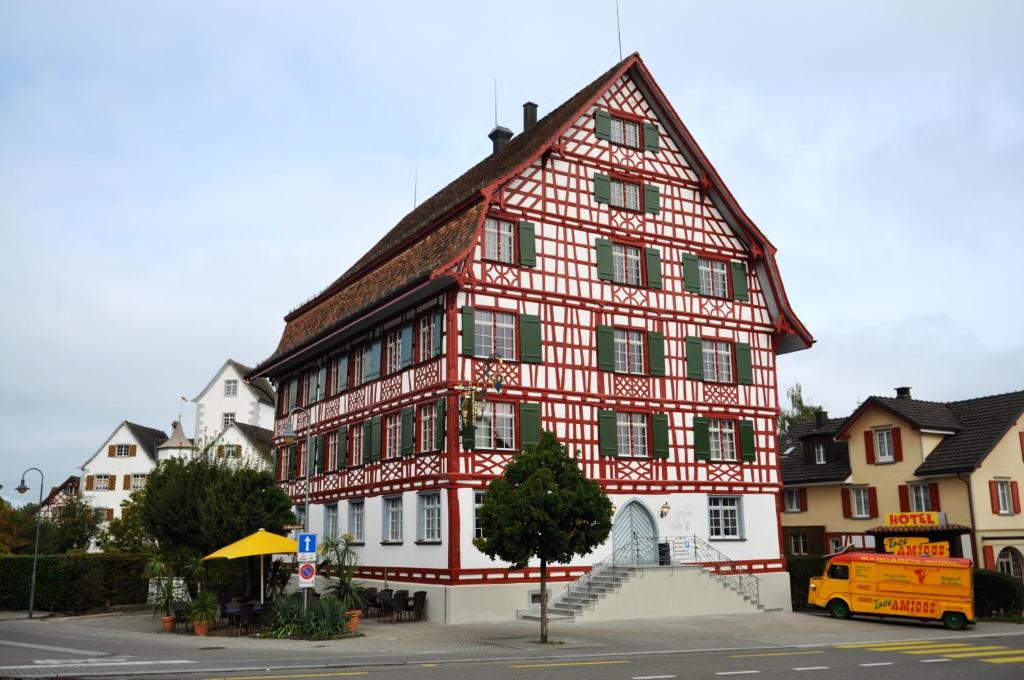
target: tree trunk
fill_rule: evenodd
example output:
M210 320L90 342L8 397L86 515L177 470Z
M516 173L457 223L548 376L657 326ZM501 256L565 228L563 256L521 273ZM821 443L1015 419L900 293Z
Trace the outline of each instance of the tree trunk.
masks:
M548 624L547 601L546 576L546 560L542 558L540 562L540 576L541 598L541 625L540 642L545 645L548 641Z

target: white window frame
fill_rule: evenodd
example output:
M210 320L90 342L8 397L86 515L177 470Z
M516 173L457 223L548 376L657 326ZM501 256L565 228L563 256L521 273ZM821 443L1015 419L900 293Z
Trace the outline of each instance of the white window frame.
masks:
M619 373L640 375L645 373L644 356L644 341L645 333L637 330L614 328L613 332L614 348L614 371Z
M115 444L115 457L131 457L131 444Z
M392 374L399 371L401 366L401 329L396 329L386 333L384 337L384 351L385 359L384 374Z
M733 366L734 355L733 344L729 342L704 339L702 343L702 360L704 372L703 379L710 382L731 383L735 382Z
M865 519L870 517L870 493L868 487L851 487L851 504L852 518L859 519Z
M400 457L401 453L401 439L402 435L401 430L402 424L400 411L385 415L385 444L384 458L391 459Z
M132 473L130 478L129 489L130 491L140 490L145 488L148 475L145 473Z
M237 444L224 444L224 457L227 458L237 457L241 458L241 445Z
M997 570L1009 575L1020 582L1024 582L1024 575L1019 553L1012 546L1006 546L999 550L996 563Z
M110 480L113 475L106 473L102 473L93 475L93 491L110 491Z
M485 493L483 490L473 490L474 512L474 538L477 539L484 537L483 531L480 525L479 514L479 510L482 506Z
M436 403L429 403L419 406L418 413L419 424L418 437L418 450L421 452L436 451Z
M618 144L632 148L639 149L641 141L639 123L610 115L611 120L610 131L610 138L612 142Z
M224 397L233 397L237 396L238 390L238 381L234 379L226 379L224 383Z
M383 524L382 529L383 543L397 544L403 542L403 496L391 496L383 498Z
M931 505L931 498L929 484L909 484L909 490L910 510L913 512L929 512L932 510Z
M617 243L612 243L613 282L621 284L636 286L642 285L642 266L641 249L635 246Z
M785 512L801 512L800 499L800 489L785 489L784 502L784 506Z
M1008 480L996 480L997 488L997 497L999 505L999 515L1013 515L1013 507L1011 487L1011 482Z
M434 314L429 314L420 318L418 328L419 332L418 355L418 360L421 362L433 358L435 349L433 345L435 329L436 318Z
M419 514L418 541L428 543L438 543L442 541L441 526L441 496L439 491L418 493Z
M236 416L235 412L223 412L222 415L222 430L226 430L228 428L236 422Z
M349 511L349 532L353 537L353 542L362 544L365 540L365 500L351 500L348 505Z
M350 358L352 365L352 383L353 387L361 385L365 383L364 368L364 362L366 357L365 353L369 347L360 347L351 353Z
M733 462L738 461L737 441L736 443L737 430L736 421L729 419L707 418L710 448L710 461Z
M830 554L834 554L840 552L843 548L842 540L837 538L830 538L829 541L830 551L829 549Z
M334 431L327 434L325 438L326 442L325 444L326 448L324 459L324 468L326 473L337 469L338 443L339 431Z
M513 222L494 218L486 218L485 225L484 259L509 264L515 264L514 252L515 248L515 226Z
M474 435L476 448L486 450L515 450L515 405L511 403L487 401L483 406L481 416L476 423Z
M797 533L795 532L790 534L791 541L790 550L792 555L807 555L809 551L809 536L805 533Z
M744 536L744 530L742 512L742 497L736 496L708 496L708 516L709 538L713 540L741 540Z
M638 211L641 209L640 196L640 184L612 178L610 181L610 204L614 207Z
M729 298L728 263L718 260L706 258L698 258L698 265L701 295L712 297Z
M824 444L819 442L819 443L814 444L814 448L815 464L821 465L827 463L826 453Z
M893 443L892 428L880 428L873 430L873 434L875 441L875 463L890 463L895 461L895 457Z
M627 458L645 458L649 456L649 450L647 414L632 412L616 412L617 444L618 457Z
M333 503L324 505L324 535L325 539L330 539L335 538L339 535L338 514L338 503Z
M497 353L507 361L516 359L516 314L507 312L498 312L487 310L476 310L474 316L474 350L477 357L488 358L492 353Z
M357 425L353 425L350 429L350 438L352 442L352 459L351 464L353 467L362 465L364 463L365 449L364 432L363 428L364 422Z

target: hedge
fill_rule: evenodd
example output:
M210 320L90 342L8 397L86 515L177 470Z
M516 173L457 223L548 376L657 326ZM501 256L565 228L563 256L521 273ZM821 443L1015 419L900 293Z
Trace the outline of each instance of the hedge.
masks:
M807 602L810 578L821 576L824 570L826 559L822 556L789 556L787 560L787 567L790 577L792 606L794 610L807 608Z
M979 618L1013 617L1021 615L1024 608L1024 586L1010 575L996 571L981 569L974 569L973 575L975 598L975 615Z
M147 582L143 575L146 558L140 554L127 554L84 553L80 554L41 555L38 559L35 605L36 610L74 613L112 605L142 604L146 602ZM28 608L33 560L32 555L0 556L0 609L13 610L24 610Z

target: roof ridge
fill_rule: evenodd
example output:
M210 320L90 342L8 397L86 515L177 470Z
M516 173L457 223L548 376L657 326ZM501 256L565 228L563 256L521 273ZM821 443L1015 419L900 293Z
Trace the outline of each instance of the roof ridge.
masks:
M948 406L950 402L937 401L914 398L897 397L893 396L872 395L872 398L880 399L888 401L908 402Z
M1024 397L1024 389L1015 391L993 394L946 402L946 405L961 404L998 398L1012 396L1019 396Z

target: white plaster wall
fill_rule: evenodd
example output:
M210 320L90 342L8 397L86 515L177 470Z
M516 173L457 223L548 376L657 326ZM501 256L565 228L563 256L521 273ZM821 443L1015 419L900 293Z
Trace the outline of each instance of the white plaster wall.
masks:
M251 389L244 383L243 378L231 364L226 364L218 375L210 389L197 401L195 438L200 442L216 437L222 430L222 418L224 413L235 413L236 421L266 428L272 430L274 426L274 410L272 406L260 403ZM224 391L225 380L238 380L238 388L236 396L232 397L225 396Z
M122 424L112 436L104 442L98 453L83 466L81 486L83 498L94 507L113 508L115 517L121 517L121 503L130 497L132 490L123 490L123 474L150 474L155 467L155 463L144 450L140 442L135 439L128 428ZM99 474L112 474L117 476L115 490L109 491L86 490L86 476ZM112 444L136 444L137 455L132 457L108 457L106 448Z

